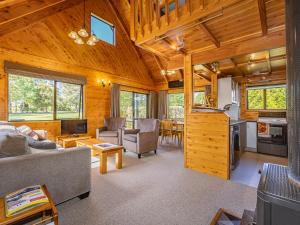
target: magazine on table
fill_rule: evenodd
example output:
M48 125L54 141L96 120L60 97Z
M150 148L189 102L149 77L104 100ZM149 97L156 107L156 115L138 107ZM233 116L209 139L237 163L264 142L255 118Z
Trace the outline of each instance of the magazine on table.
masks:
M14 192L9 194L5 196L5 204L6 216L8 217L16 215L28 210L39 205L49 202L48 198L40 185L36 185L28 187L27 187Z
M102 143L100 144L94 144L94 147L101 148L99 149L106 150L115 149L121 147L119 146L114 144L108 143Z

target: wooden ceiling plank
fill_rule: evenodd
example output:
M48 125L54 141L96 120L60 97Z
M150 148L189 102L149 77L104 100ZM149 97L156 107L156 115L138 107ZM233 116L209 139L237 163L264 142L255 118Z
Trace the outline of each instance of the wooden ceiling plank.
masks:
M185 48L184 50L183 48L177 49L177 48L176 44L172 42L169 38L166 37L162 39L161 40L166 43L169 47L177 52L181 53L182 54L186 54Z
M26 2L28 0L2 0L4 1L0 1L0 9L2 8L9 7L22 2Z
M31 11L13 18L2 22L0 22L0 36L7 34L13 31L16 31L38 21L56 13L71 7L83 1L81 0L61 0L51 3L49 3L42 7Z
M160 70L160 72L164 70L165 70L164 67L161 62L158 56L154 54L153 55L153 56ZM167 74L163 75L164 78L166 82L170 82L168 80L168 77L165 75Z
M130 36L132 41L135 41L136 39L136 20L135 22L136 14L136 2L137 1L133 0L130 3Z
M207 27L204 23L200 23L198 26L206 35L213 43L217 48L220 48L220 43L217 39Z
M257 0L259 13L260 19L260 23L261 27L262 35L266 35L268 32L267 18L266 9L265 0Z
M175 0L175 19L178 20L179 16L179 0Z
M245 75L245 73L239 68L237 64L233 58L230 58L230 60L234 66L237 71L244 77Z
M111 10L116 18L121 28L126 35L129 40L130 40L130 34L128 30L127 30L124 22L119 13L117 9L111 0L107 0L109 7L110 5ZM133 49L138 58L141 60L148 72L149 76L153 79L153 75L152 75L139 51L133 42L131 42L132 44Z

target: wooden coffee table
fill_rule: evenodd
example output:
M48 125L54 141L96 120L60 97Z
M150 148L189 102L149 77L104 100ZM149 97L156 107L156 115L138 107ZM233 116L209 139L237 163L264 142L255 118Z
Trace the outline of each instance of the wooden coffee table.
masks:
M122 158L123 146L117 146L116 148L105 150L99 148L94 146L96 144L100 144L105 142L94 138L90 138L90 139L76 141L77 145L77 147L84 146L85 146L89 147L92 151L92 155L94 156L98 154L100 158L100 174L104 174L107 173L107 157L111 155L116 155L115 162L116 168L118 169L122 169Z
M31 219L35 219L35 218L40 216L41 214L41 220L35 223L36 224L45 224L45 222L49 222L53 221L55 225L58 225L58 213L50 194L47 189L45 185L43 185L42 188L44 192L47 196L49 200L49 202L42 204L27 210L22 213L10 217L6 217L5 212L5 207L4 198L0 198L0 225L22 224L24 224L23 222L28 220Z

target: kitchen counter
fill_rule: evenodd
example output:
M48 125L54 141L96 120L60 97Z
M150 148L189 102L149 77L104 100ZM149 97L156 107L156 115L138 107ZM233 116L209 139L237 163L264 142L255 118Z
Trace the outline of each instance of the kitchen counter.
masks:
M230 120L230 126L237 125L242 123L246 123L248 121L244 120Z

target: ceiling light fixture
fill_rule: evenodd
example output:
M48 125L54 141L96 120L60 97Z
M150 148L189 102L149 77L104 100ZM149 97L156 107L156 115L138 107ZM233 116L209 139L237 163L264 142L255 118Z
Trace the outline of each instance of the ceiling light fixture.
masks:
M82 45L86 43L86 44L90 46L94 46L98 41L98 38L93 34L89 37L89 35L89 34L86 29L85 19L86 9L86 1L84 0L83 20L83 27L77 32L73 31L69 32L68 36L72 39L73 39L76 44ZM87 38L88 36L89 38L88 39L86 42L84 39L85 38Z

